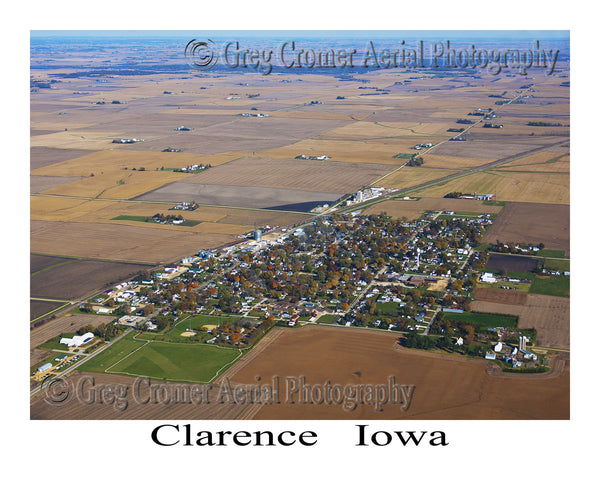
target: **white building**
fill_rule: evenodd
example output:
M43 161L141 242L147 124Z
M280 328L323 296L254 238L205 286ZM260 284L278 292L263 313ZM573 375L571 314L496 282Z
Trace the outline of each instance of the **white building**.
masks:
M493 275L492 273L486 272L480 277L480 281L487 283L496 283L497 280L496 279Z
M89 342L94 336L93 332L89 332L81 336L77 336L77 335L72 338L61 338L60 344L66 344L69 348L74 347L78 347L85 343Z

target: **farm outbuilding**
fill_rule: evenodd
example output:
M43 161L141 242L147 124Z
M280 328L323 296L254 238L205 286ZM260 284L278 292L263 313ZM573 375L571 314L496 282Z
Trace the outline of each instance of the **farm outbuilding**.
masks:
M38 372L44 372L48 370L52 367L52 364L50 363L46 363L38 368Z

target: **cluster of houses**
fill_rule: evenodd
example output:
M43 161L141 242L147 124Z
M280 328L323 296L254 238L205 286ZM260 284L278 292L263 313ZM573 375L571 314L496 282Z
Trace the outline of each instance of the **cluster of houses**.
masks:
M116 139L112 141L112 143L125 144L130 144L140 142L144 142L144 139L130 138L123 138L119 139Z
M260 118L269 117L271 116L269 114L257 113L244 112L246 113L241 113L240 116L247 117L255 117Z

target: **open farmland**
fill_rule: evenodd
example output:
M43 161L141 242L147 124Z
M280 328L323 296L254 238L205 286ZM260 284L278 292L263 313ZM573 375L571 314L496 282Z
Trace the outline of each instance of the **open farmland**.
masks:
M519 291L488 288L476 288L474 294L475 300L485 302L498 303L510 305L525 305L527 300L527 293Z
M77 259L72 258L53 256L30 254L30 274L32 274L55 266L60 264L73 262Z
M570 320L569 312L570 302L568 298L545 295L527 294L527 300L525 305L510 305L503 303L495 303L477 300L471 303L472 311L491 313L500 313L519 316L519 328L535 328L537 332L537 346L564 349L570 349Z
M287 210L300 212L309 210L324 203L332 203L342 195L335 192L319 192L266 187L215 185L176 182L135 198L134 200L170 202L177 203L185 201L194 201L201 205L216 205L245 208L263 208Z
M66 184L77 181L82 179L84 177L71 177L49 176L42 176L30 175L30 193L38 193Z
M71 262L60 264L33 274L31 278L31 295L46 298L74 300L94 291L127 278L148 267L148 265L115 262L88 260L79 260Z
M408 220L418 218L428 210L436 210L465 211L477 213L484 213L497 214L504 208L500 206L487 205L482 201L476 200L437 198L432 198L424 197L417 200L387 200L369 207L363 211L366 214L375 214L384 212L388 215L397 218L407 217Z
M562 173L550 175L543 173L499 171L500 170L474 173L450 180L435 186L422 189L419 193L426 196L442 196L452 191L494 193L497 200L515 202L530 202L554 204L568 204L570 200L570 177L568 173Z
M493 225L483 237L483 243L495 243L497 239L502 242L530 243L535 245L541 242L547 249L566 250L566 256L570 258L570 243L569 239L570 227L570 205L557 205L530 203L507 203L502 212L494 221Z
M66 149L62 149L42 147L32 147L30 150L30 169L32 170L76 158L83 156L90 153L89 150Z
M523 273L530 272L534 272L538 265L540 259L524 256L500 254L491 254L485 268L488 270L494 270L502 272L519 272Z
M397 383L415 385L415 393L407 413L389 404L379 413L371 406L362 405L350 412L344 411L340 405L290 404L266 405L256 414L257 419L444 419L482 419L569 418L568 371L558 377L543 379L506 378L490 376L486 372L486 362L452 357L445 358L431 354L396 348L397 335L371 331L366 332L349 329L311 326L303 329L287 330L260 355L250 362L230 379L237 383L255 383L256 374L268 380L274 375L283 377L305 375L307 384L321 384L328 380L342 385L360 383L386 383L389 375L394 375Z
M60 307L67 304L65 303L67 302L55 301L30 300L30 320L33 320L37 318L47 314Z
M128 262L138 262L152 264L169 262L188 256L196 250L214 248L230 242L238 241L237 236L232 234L198 233L188 230L182 232L180 227L174 226L164 229L139 226L101 223L89 224L74 222L50 222L33 220L31 224L31 251L55 255L65 255ZM64 241L67 234L69 235L69 243Z
M363 186L392 171L393 167L386 165L377 165L363 164L355 165L336 162L316 161L312 160L260 158L245 157L221 166L183 179L180 183L193 183L214 185L241 186L251 186L323 192L350 193Z

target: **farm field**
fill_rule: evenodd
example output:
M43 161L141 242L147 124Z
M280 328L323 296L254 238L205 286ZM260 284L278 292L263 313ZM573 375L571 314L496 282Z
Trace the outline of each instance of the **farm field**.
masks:
M473 324L488 328L503 327L513 328L517 327L517 317L509 314L486 313L471 311L473 312L457 313L445 313L444 318L446 319Z
M499 254L492 253L489 257L488 261L485 267L488 270L493 270L503 272L522 272L520 273L534 272L538 265L539 259L526 256Z
M43 147L30 147L30 169L33 170L79 157L89 154L89 150L66 149L62 149Z
M57 265L32 275L30 291L32 296L61 299L74 300L94 291L134 275L138 272L145 269L150 265L115 262L88 260L80 260Z
M514 305L478 300L471 303L471 310L480 312L499 313L519 316L519 328L535 328L537 332L537 346L564 349L570 349L570 317L569 312L570 302L568 298L545 295L540 295L528 293L525 305ZM475 298L481 298L479 292Z
M322 192L351 193L362 186L369 184L378 178L392 171L393 167L385 165L360 164L356 165L334 162L307 160L245 157L196 175L186 177L180 183L188 183L231 186L251 186Z
M487 231L482 240L485 243L495 243L497 239L502 242L517 242L536 244L542 242L546 248L566 251L566 256L570 258L570 243L569 239L570 217L570 205L556 205L518 202L520 203L507 203L502 212L495 220L491 228Z
M475 288L474 295L475 300L485 302L498 303L510 305L525 305L527 300L527 293L523 292L488 288Z
M407 350L396 346L397 335L375 331L366 332L340 328L312 326L300 329L288 329L259 356L255 358L230 379L237 383L254 383L256 374L264 378L306 375L306 383L316 384L328 381L343 385L357 383L385 383L389 375L394 375L397 383L416 385L415 392L408 412L403 412L389 405L377 413L372 406L361 405L351 412L346 412L338 405L313 405L288 404L263 406L254 418L267 419L465 419L569 418L569 371L558 377L532 381L527 379L494 377L486 374L486 362L479 360L471 361L454 357L445 358L432 354Z
M171 202L175 203L192 200L201 205L216 205L243 208L277 209L301 212L309 211L316 206L326 203L330 204L340 197L340 193L332 192L319 192L281 188L250 186L211 185L195 183L176 182L135 198L135 200L146 201L152 201Z
M452 191L471 192L484 192L494 193L496 201L526 202L568 205L570 200L570 178L568 173L558 173L550 175L543 173L520 172L492 170L485 172L474 173L450 180L441 184L420 190L418 194L426 196L442 196Z
M56 301L48 301L34 300L30 300L30 320L33 320L54 310L66 304L66 302Z
M459 170L436 168L410 167L404 166L383 179L376 182L375 186L389 188L404 189L418 185L430 181L442 178L459 172Z
M47 190L66 184L77 181L82 179L84 177L71 177L49 176L41 176L31 175L30 180L30 193L39 193L43 191Z
M176 226L165 229L120 224L65 222L52 222L31 220L31 251L55 255L65 255L125 262L138 262L148 264L166 263L180 259L200 249L210 249L232 242L238 242L237 235L232 234L195 232L188 230L184 231ZM69 243L65 243L64 238L69 235Z
M399 218L406 217L408 220L418 218L428 210L437 210L464 211L495 214L499 213L503 207L491 205L487 205L478 200L437 198L423 197L418 200L387 200L371 206L364 210L364 214L373 214L385 212L389 215L395 218Z

